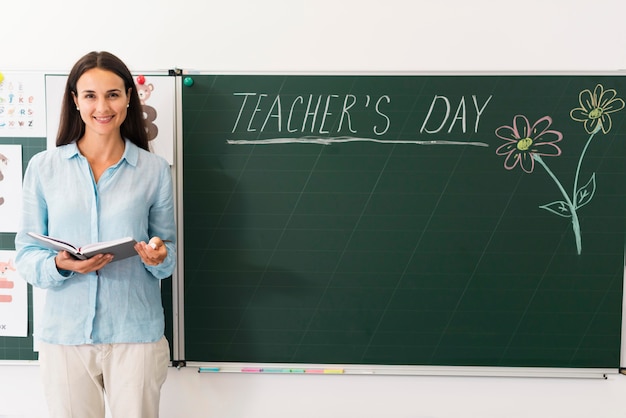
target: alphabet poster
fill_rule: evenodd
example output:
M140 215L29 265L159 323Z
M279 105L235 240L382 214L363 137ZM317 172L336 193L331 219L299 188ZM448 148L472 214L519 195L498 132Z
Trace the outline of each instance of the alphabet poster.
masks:
M19 275L15 266L15 251L0 250L0 336L27 337L28 312L27 307L27 284Z
M0 137L46 137L45 95L44 78L43 74L13 73L0 73L0 128Z
M17 232L19 226L19 222L21 209L22 187L22 149L21 145L14 145L0 144L0 232Z

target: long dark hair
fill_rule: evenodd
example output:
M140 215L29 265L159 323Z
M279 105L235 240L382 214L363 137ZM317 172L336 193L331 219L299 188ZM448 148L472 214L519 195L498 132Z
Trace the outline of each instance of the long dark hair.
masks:
M56 140L56 146L69 144L81 138L85 132L85 125L75 107L73 95L77 95L77 80L88 70L97 68L113 72L123 80L127 93L130 88L130 100L126 118L119 129L123 138L126 138L144 150L149 150L147 134L142 106L131 73L125 64L117 56L105 51L92 51L85 55L75 63L68 77L63 98L59 127Z

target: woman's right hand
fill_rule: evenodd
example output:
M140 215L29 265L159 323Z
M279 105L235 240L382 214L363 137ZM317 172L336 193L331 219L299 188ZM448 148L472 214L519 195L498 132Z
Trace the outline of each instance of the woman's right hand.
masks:
M64 270L84 274L96 271L100 269L113 260L113 256L110 254L99 254L86 260L80 260L74 257L68 251L60 251L55 258L56 266L58 270Z

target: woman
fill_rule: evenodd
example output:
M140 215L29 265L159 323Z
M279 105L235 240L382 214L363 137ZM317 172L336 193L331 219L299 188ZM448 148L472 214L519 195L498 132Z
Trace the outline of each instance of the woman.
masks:
M31 159L24 178L22 226L16 237L16 263L21 276L34 286L47 289L46 306L37 338L40 342L39 358L46 397L51 418L104 418L104 395L114 418L157 418L161 387L166 378L169 361L169 347L164 335L164 316L160 294L160 280L172 275L175 265L175 232L174 207L170 167L164 159L148 151L148 143L141 106L131 74L125 64L115 56L106 52L91 52L80 59L71 70L65 88L56 148L39 153ZM86 260L77 260L65 251L54 252L43 247L29 236L28 231L48 235L78 245L113 240L128 236L136 239L136 256L117 261L109 254L98 255Z

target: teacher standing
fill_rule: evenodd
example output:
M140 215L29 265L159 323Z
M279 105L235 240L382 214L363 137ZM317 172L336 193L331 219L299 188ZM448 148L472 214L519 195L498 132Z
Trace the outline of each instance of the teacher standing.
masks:
M51 418L104 418L104 400L106 396L113 418L156 418L158 414L161 387L166 378L169 361L169 346L164 334L164 317L160 289L160 280L171 276L175 267L175 227L172 182L169 164L162 158L150 152L141 104L130 71L120 59L108 52L91 52L80 59L71 70L65 88L56 147L38 154L31 159L24 178L22 224L16 238L16 263L21 276L32 285L47 290L46 303L38 333L40 369ZM78 245L107 241L129 236L136 240L137 256L117 261L110 255L98 255L86 260L78 260L65 251L57 252L46 249L29 236L28 231L48 235Z

